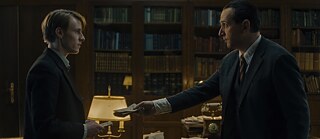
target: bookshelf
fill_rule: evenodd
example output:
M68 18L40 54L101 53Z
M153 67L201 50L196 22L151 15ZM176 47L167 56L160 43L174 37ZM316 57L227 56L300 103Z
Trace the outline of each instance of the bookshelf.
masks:
M139 102L143 100L151 100L164 97L178 93L184 88L183 81L186 73L184 67L183 58L186 56L184 42L186 26L183 17L185 17L184 10L184 2L172 2L168 3L160 2L127 2L112 2L108 3L94 2L92 6L92 20L93 36L92 40L93 50L93 78L94 84L93 89L95 95L105 94L107 91L107 85L111 85L112 89L112 95L120 95L126 97L128 105ZM165 115L154 117L142 117L133 115L132 119L126 127L126 135L120 138L140 138L145 134L159 130L166 132L166 138L178 139L181 135L171 131L181 127L180 122L182 112L171 115ZM124 77L129 75L133 78L132 86L128 89L122 84ZM172 125L172 128L167 128L166 125ZM136 126L136 124L144 126Z
M320 48L320 27L319 29L320 23L320 8L312 8L315 6L306 6L300 7L292 6L290 10L291 16L290 20L288 20L292 22L288 32L290 37L291 41L289 42L291 46L291 50L296 59L302 75L304 81L307 94L310 111L310 118L311 122L310 129L310 136L320 136L319 132L320 130L320 122L318 109L320 105L319 101L320 101Z
M281 30L281 21L280 14L281 16L280 9L278 8L270 8L260 7L259 10L259 15L261 22L261 26L260 30L262 35L265 37L274 41L281 45L283 40L281 37L282 34L280 28Z
M94 80L95 84L94 89L95 94L106 94L107 90L107 86L110 85L112 89L112 95L131 95L131 90L130 92L131 87L127 88L123 85L124 77L127 76L131 76L132 46L132 32L131 25L132 27L131 17L132 19L131 10L132 10L130 6L95 6L93 10L94 16L93 22L94 30L94 71Z
M291 19L292 25L291 29L292 43L292 51L302 72L304 81L305 81L306 91L311 94L320 94L320 85L319 87L320 81L320 27L319 29L320 23L320 9L292 9L291 13L292 15Z
M185 18L186 18L185 11L185 2L171 2L167 4L166 2L144 2L142 6L143 10L143 68L143 75L144 79L143 93L142 95L145 100L150 100L164 97L178 93L184 89L185 87L183 83L186 74L185 69L184 58L186 54L186 45L185 41L186 35L185 29L186 25ZM165 132L164 137L170 139L181 138L181 124L182 112L168 115L161 115L154 117L144 117L140 120L144 126L141 130L144 134L157 131L158 130Z
M181 16L181 7L172 7L150 6L145 6L144 9L144 78L144 94L147 95L166 96L176 94L182 90L182 84L181 86L182 78L182 46L181 39L182 35Z
M193 85L196 85L200 81L207 79L218 67L220 60L223 56L229 52L229 50L224 43L218 36L219 28L219 23L220 16L222 9L218 7L202 7L194 7L193 16L193 29L192 36L193 38L191 44L193 49L192 53L193 61Z

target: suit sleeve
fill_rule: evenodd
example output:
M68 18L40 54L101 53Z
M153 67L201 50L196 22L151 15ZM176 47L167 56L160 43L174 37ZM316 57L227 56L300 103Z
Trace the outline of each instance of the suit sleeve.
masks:
M309 109L302 79L299 69L295 60L291 55L282 55L277 59L273 68L273 82L276 89L277 94L277 98L283 113L282 113L285 117L287 125L287 130L288 138L305 139L309 136L308 135L310 122L309 116L310 117Z
M170 104L171 104L172 112L175 112L180 110L185 109L198 104L204 102L213 98L219 95L219 71L217 71L208 79L203 83L199 85L186 90L179 93L173 96L168 97L167 99Z
M32 131L35 131L38 138L68 138L81 139L83 135L84 128L82 123L74 123L67 121L63 121L57 118L55 113L56 107L58 101L59 95L59 88L61 77L61 72L56 70L57 68L50 66L42 64L37 66L30 72L28 82L31 82L29 88L31 88L30 100L31 106L30 105L31 110L30 110L32 117L32 121L35 129Z

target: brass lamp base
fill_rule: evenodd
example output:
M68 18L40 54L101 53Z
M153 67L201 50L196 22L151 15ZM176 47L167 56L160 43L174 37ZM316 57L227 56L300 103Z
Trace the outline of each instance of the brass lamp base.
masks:
M126 131L124 129L120 129L118 130L119 134L120 135L112 135L111 126L108 126L108 130L106 135L99 135L98 133L98 137L103 138L111 139L114 138L120 138L121 137L121 133L124 133Z

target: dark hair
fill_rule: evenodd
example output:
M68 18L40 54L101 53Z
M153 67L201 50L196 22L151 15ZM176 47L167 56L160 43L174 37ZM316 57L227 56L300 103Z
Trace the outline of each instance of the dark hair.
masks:
M233 8L235 10L234 14L233 19L236 23L240 23L246 19L248 19L250 22L250 26L251 30L249 31L254 32L258 32L260 27L260 20L258 15L258 11L257 7L245 0L234 0L232 1L226 5L225 6L223 9L229 8Z
M86 24L85 18L80 14L74 11L63 9L57 9L59 10L50 11L52 12L48 13L42 22L41 26L44 42L48 43L50 42L54 42L56 38L55 30L57 27L61 27L63 30L67 30L70 20L71 17L73 17L79 20L82 24L83 29L85 28Z

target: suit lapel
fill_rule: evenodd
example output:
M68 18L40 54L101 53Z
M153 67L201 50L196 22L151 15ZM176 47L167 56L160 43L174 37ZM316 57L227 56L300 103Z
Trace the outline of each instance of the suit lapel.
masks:
M258 71L260 67L263 62L263 60L264 48L262 48L266 45L263 43L264 39L262 37L260 44L259 42L259 46L256 49L255 53L253 57L248 70L245 76L245 79L243 83L242 90L241 88L240 103L239 102L240 106L242 102L247 93L253 79L253 78Z
M76 92L73 85L71 80L69 76L69 73L65 70L67 69L62 69L65 77L66 78L69 85L71 87L72 91L78 99L82 102L82 100L80 96L79 97L78 93L76 93Z
M76 92L73 85L71 80L69 76L69 74L66 67L60 58L56 53L49 49L47 49L48 54L51 56L57 65L63 73L63 74L69 85L72 90L73 94L77 97L80 102L82 103L82 99L81 98Z

